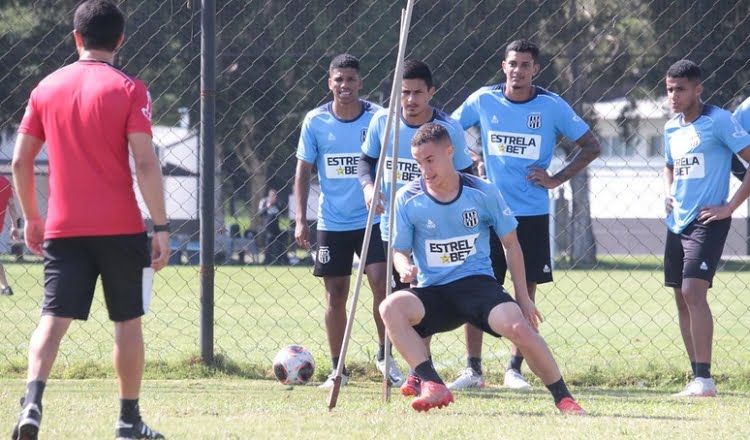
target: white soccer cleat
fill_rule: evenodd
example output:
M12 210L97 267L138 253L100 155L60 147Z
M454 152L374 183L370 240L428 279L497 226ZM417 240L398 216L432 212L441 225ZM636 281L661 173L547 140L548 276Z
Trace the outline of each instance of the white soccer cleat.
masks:
M533 387L526 381L523 375L519 371L512 369L506 371L504 378L504 386L511 389L518 390L529 390Z
M485 386L485 382L483 376L479 374L471 368L469 367L459 372L459 377L453 382L447 384L447 387L451 390L460 390L472 388L481 388Z
M675 397L715 397L717 393L715 382L712 378L702 378L698 377L687 384L683 391L672 395Z
M333 388L336 375L335 371L333 371L322 384L317 387L323 389L328 389ZM341 377L341 384L342 386L347 384L349 379L348 375L342 374Z
M403 375L395 361L392 358L389 363L389 366L387 375L390 386L400 387L404 383L404 379ZM386 366L385 365L385 359L381 360L376 360L377 367L381 374L385 375Z

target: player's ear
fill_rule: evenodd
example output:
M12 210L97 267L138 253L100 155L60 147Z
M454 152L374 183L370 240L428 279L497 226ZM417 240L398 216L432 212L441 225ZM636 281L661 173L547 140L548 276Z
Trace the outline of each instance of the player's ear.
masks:
M83 41L80 32L74 29L72 33L77 50L78 49L83 49Z
M120 49L124 43L125 39L124 33L120 35L120 36L118 39L117 44L115 48L115 51Z
M534 77L540 72L541 68L540 64L534 62L533 68L533 72L532 74Z

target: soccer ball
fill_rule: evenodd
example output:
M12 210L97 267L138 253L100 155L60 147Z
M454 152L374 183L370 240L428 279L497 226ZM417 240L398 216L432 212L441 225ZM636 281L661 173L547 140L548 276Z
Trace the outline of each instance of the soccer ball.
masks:
M315 362L311 353L304 347L297 345L290 345L280 350L275 357L273 361L273 368L275 376L280 383L287 385L301 385L306 383L312 378L315 368Z

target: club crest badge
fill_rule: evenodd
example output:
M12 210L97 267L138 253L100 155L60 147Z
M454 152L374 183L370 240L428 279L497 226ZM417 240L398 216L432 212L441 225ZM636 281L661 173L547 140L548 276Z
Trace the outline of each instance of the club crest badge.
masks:
M318 261L322 264L326 264L331 261L330 260L330 254L329 247L327 246L321 246L318 250L317 255Z
M536 113L530 113L528 116L527 123L527 127L530 129L538 129L540 128L542 124L542 120L541 113L540 113L534 112Z
M472 228L476 227L479 223L479 218L476 209L471 209L463 212L463 223L466 228Z

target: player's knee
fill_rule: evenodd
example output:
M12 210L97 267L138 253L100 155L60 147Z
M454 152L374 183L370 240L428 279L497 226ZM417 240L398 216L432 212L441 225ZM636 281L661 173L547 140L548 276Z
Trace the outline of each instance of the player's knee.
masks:
M393 319L394 315L397 311L397 309L394 305L395 298L393 296L385 299L381 302L378 308L382 319L387 322Z
M391 296L382 301L379 307L380 314L384 322L391 323L400 319L408 318L407 313L408 308L406 299L400 295L391 295Z
M533 330L528 322L522 317L521 319L515 320L512 322L508 323L505 336L512 341L524 341L533 336Z
M707 298L706 293L701 290L703 289L687 289L683 288L681 297L682 301L687 308L692 308L706 306L707 304ZM677 303L680 308L680 302L678 299Z
M348 286L328 285L326 291L327 307L332 310L337 310L346 307L346 303L348 298Z

